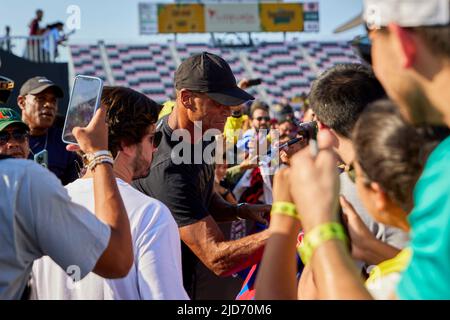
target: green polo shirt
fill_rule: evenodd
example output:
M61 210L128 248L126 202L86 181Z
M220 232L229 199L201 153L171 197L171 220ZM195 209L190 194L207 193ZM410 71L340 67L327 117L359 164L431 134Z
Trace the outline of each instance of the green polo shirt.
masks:
M431 154L425 166L424 171L417 184L414 191L414 198L415 206L409 217L409 222L411 226L411 246L413 253L411 262L403 274L397 288L397 296L401 299L450 299L450 138L446 138Z

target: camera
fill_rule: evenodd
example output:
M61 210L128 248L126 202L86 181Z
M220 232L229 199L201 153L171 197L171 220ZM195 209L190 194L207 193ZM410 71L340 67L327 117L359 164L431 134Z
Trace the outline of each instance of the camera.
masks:
M300 123L296 124L298 128L298 134L300 135L308 142L312 139L316 140L317 136L318 128L317 122L316 121L312 121L310 122Z

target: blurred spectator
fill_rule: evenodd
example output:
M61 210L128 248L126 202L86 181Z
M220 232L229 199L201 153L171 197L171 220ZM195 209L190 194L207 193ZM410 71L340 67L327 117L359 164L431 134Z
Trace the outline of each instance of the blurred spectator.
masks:
M450 21L448 1L419 0L398 2L377 0L365 0L365 17L372 43L372 60L375 73L406 119L414 124L445 124L450 127L450 110L448 106L450 91L446 89L450 80L450 48L449 43ZM448 192L450 185L448 177L450 170L450 138L446 138L433 150L414 189L414 208L408 218L411 228L411 240L412 258L402 275L395 292L389 298L412 299L448 299L450 295L450 228ZM325 131L319 135L320 151L313 153L301 152L292 158L292 169L283 173L289 175L290 191L282 194L283 201L294 201L298 211L302 213L301 222L308 238L308 232L331 227L336 219L337 196L335 192L338 182L333 168L334 156L332 151L333 139L329 132ZM339 234L342 227L337 228L332 238L315 244L310 252L314 278L321 299L367 299L371 297L360 281L358 273L353 267L343 239ZM322 197L323 201L317 204L316 197ZM299 174L299 170L306 170L308 174ZM272 273L279 271L271 269Z
M3 41L0 41L0 49L1 49L7 52L10 52L12 47L11 45L11 41L9 37L10 37L10 30L11 32L10 26L5 26L5 33L4 37L5 37Z
M251 129L245 131L241 139L237 143L238 151L248 153L251 148L257 153L260 153L256 150L259 146L267 142L267 136L269 135L270 125L269 107L266 103L261 101L255 100L251 106L250 112L251 122ZM259 144L255 142L259 140Z
M45 28L41 28L40 25L39 25L42 20L44 14L43 10L39 9L37 10L36 11L36 15L34 19L30 22L29 27L29 35L32 36L37 36L42 34L45 32Z
M42 48L44 55L44 61L51 61L59 56L58 46L64 43L68 39L67 35L63 33L64 27L64 23L60 22L56 22L56 23L48 25L47 26L44 33L45 39L42 44Z
M354 175L354 169L351 165L355 158L354 147L351 138L352 131L360 115L368 106L372 102L385 97L385 93L381 85L370 69L360 64L347 64L333 67L324 72L313 84L310 95L310 102L319 123L319 130L330 129L332 134L336 141L334 149L345 165L345 172L340 174L340 192L354 207L374 237L383 242L375 242L370 238L363 238L358 241L352 241L352 254L354 258L363 262L367 265L373 265L389 258L393 258L406 244L409 239L408 235L396 228L391 228L376 222L362 205L360 197L357 195L356 186L349 176ZM372 242L377 244L370 246Z
M19 106L22 111L22 120L27 124L30 129L30 137L29 141L31 150L30 159L33 159L35 155L42 151L48 151L48 169L54 173L61 181L65 185L77 179L80 166L79 158L73 153L67 151L66 146L62 140L62 129L54 125L55 118L58 110L58 98L63 98L63 92L61 88L50 80L44 77L35 77L26 81L21 88L17 101Z
M107 123L109 134L109 147L115 160L114 173L129 217L133 241L134 263L130 272L124 279L106 280L92 273L69 289L65 286L72 279L48 257L36 261L33 267L33 297L39 299L87 299L102 300L106 299L135 300L188 299L182 280L180 239L176 223L167 207L157 200L150 198L130 186L131 180L148 175L153 155L161 139L161 134L154 131L160 106L142 94L124 87L104 87L102 97L102 104L108 110ZM93 172L88 169L86 175L67 186L69 196L77 203L86 207L90 210L94 209L94 199Z
M28 135L29 129L27 125L23 122L20 117L13 109L5 108L0 108L0 154L16 158L27 159L30 152L29 147Z

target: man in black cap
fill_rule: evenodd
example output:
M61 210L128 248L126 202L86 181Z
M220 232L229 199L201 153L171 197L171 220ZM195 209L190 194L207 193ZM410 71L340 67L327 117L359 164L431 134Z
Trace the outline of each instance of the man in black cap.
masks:
M249 266L260 260L264 245L268 235L266 231L233 241L227 241L216 223L220 221L230 221L242 218L267 223L260 214L269 210L269 206L232 205L226 202L213 191L214 181L214 164L204 153L212 142L204 142L206 138L205 132L210 129L222 132L227 118L231 113L230 107L239 105L254 98L238 87L234 76L227 62L217 55L205 52L188 58L180 65L175 74L176 105L172 113L160 120L158 128L163 134L162 140L155 154L150 173L147 177L134 182L135 187L146 194L163 202L169 207L178 225L182 242L182 260L184 284L186 290L193 300L198 296L196 266L199 259L209 269L219 276L228 276ZM196 138L194 131L202 129L202 135ZM179 142L179 136L183 136L183 142ZM179 156L183 157L183 163L179 161ZM182 150L182 155L176 150Z
M26 81L21 88L17 99L17 103L22 112L22 120L27 124L30 129L30 159L34 159L37 157L44 160L43 165L49 168L49 170L56 174L63 184L65 185L77 179L79 166L78 159L75 153L66 151L66 146L61 139L62 133L61 128L57 128L54 124L58 108L57 99L63 97L63 90L57 85L50 80L44 77L35 77Z

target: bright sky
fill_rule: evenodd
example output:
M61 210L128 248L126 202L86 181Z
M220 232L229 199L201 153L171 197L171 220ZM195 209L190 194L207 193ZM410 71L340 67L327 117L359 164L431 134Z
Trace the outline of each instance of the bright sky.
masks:
M162 41L161 37L155 36L140 36L138 21L138 3L145 2L169 3L173 0L48 0L31 1L26 0L0 0L0 35L4 35L5 25L11 26L11 36L28 35L28 25L34 16L36 9L40 8L44 10L43 25L57 21L65 22L68 17L67 8L71 5L77 5L81 11L81 29L69 39L74 43L94 43L101 39L107 42L150 42L155 39ZM321 33L295 35L301 39L307 40L322 39L350 39L363 32L363 28L361 28L346 32L337 36L331 33L334 28L352 18L362 11L362 0L318 0L320 4L320 11ZM262 34L254 38L261 39L275 39L277 35L268 36L267 34ZM191 40L208 39L208 37L188 36ZM283 2L303 2L300 0L286 0ZM278 40L282 39L278 36Z

